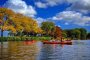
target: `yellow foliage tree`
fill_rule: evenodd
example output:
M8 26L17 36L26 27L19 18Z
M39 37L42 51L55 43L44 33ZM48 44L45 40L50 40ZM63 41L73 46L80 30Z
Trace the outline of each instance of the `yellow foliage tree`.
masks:
M40 32L41 34L42 31L38 25L37 21L31 18L18 13L16 13L11 10L7 8L0 8L0 26L4 25L3 26L3 30L9 30L13 32L14 33L15 33L19 32L24 31L28 33L31 32L35 33L39 33Z

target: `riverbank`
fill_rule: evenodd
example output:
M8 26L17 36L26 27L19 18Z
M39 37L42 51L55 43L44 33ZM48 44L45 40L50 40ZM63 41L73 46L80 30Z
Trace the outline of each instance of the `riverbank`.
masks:
M0 37L0 41L20 41L33 40L41 40L39 41L47 40L51 40L51 37L20 37L16 36L18 37Z
M45 36L39 37L34 37L36 36L30 37L25 37L15 36L13 37L0 37L0 41L28 41L32 40L39 41L52 40L52 37L43 37ZM64 39L64 40L68 40L67 39ZM68 39L69 40L70 40L72 39ZM90 40L90 39L86 39L89 40ZM56 40L57 40L57 39L56 38Z

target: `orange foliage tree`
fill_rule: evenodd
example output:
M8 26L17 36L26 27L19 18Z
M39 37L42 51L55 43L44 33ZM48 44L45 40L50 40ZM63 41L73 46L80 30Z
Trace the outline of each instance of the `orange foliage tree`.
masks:
M62 31L60 27L56 26L55 29L54 37L58 39L61 39L62 37Z

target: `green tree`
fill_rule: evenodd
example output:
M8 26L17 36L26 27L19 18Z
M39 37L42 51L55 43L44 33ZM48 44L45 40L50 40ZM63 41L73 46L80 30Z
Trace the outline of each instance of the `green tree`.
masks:
M72 37L71 35L72 39L80 39L81 35L80 37L81 33L79 30L80 29L74 29L70 32L72 32Z
M90 31L87 35L87 39L90 39Z
M64 30L67 35L67 38L75 39L79 39L83 40L86 39L87 33L86 29L82 28L76 28L74 29Z
M62 37L67 38L67 34L65 30L63 30L62 35Z
M87 32L86 29L82 28L79 29L81 33L81 38L79 38L83 40L86 39Z
M46 35L50 35L50 33L54 32L55 26L56 25L52 22L46 21L47 22L42 22L41 27L41 28L45 33Z
M67 29L69 30L64 30L67 35L67 38L71 38L72 36L72 29Z

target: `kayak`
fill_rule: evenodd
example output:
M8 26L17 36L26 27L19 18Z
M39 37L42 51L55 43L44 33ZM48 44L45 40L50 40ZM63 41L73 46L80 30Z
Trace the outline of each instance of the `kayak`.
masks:
M43 44L72 44L72 41L65 41L61 42L53 41L52 42L48 41L43 41Z

